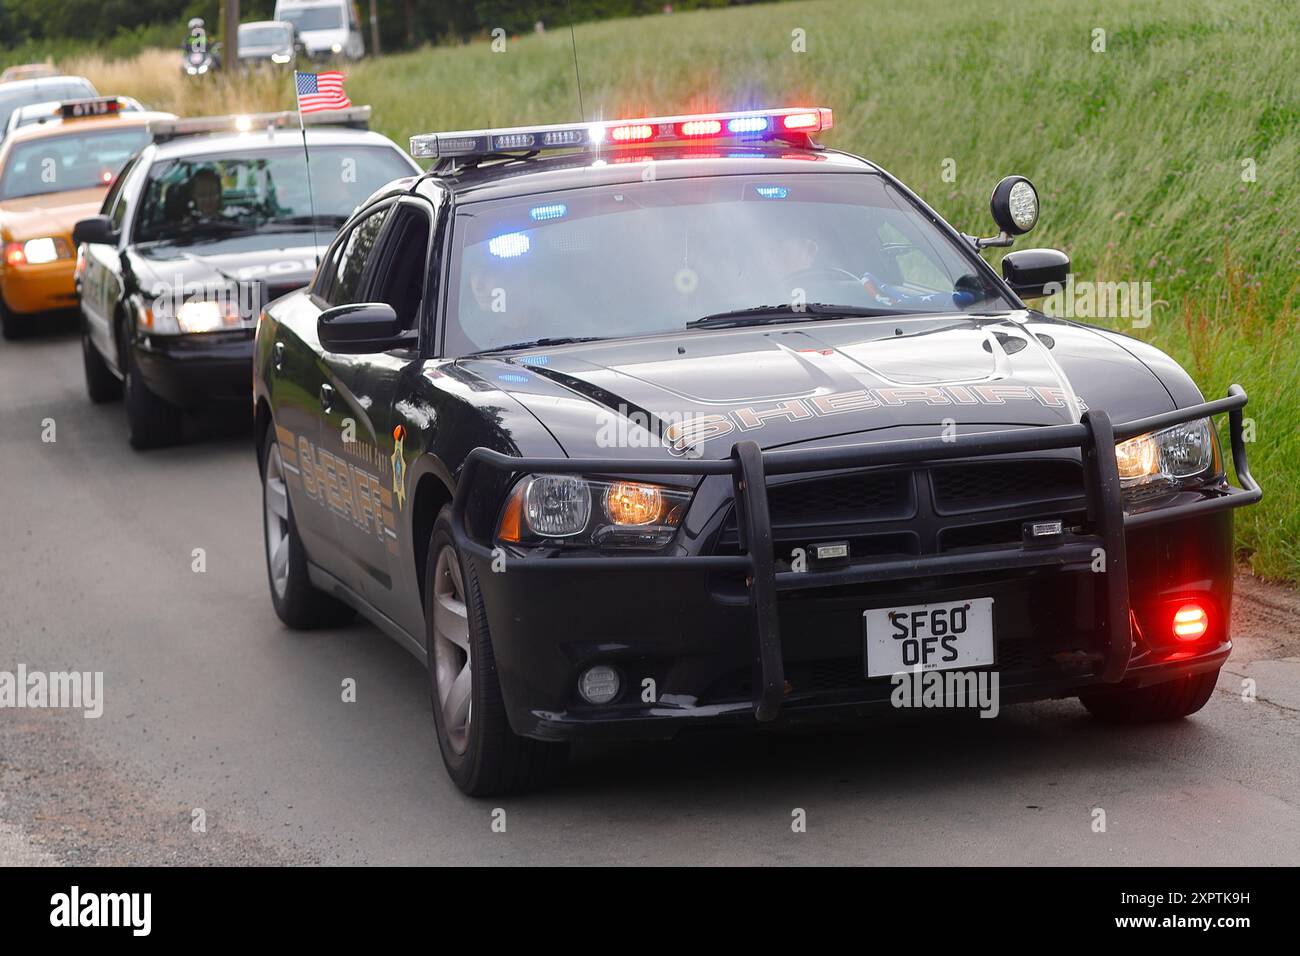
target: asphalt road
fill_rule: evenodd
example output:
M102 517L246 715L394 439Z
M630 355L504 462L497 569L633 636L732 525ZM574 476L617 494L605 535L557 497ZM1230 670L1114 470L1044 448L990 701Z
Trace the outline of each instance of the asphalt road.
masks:
M0 347L0 669L104 671L104 713L98 720L65 711L0 709L0 862L459 863L1267 864L1300 863L1300 602L1294 592L1240 579L1234 625L1238 644L1214 698L1198 716L1175 724L1122 730L1095 723L1075 701L1007 707L996 720L940 718L880 721L854 733L791 736L711 734L663 744L582 750L559 785L545 793L496 801L467 800L445 778L436 750L423 671L411 657L367 624L308 635L285 630L270 608L260 538L259 488L249 429L243 421L204 420L185 446L144 454L129 450L121 405L91 406L85 395L77 337L66 331ZM341 700L343 679L356 679L356 703ZM1254 678L1257 700L1242 700L1242 679ZM806 832L791 831L796 808L806 811ZM192 570L195 548L205 549L206 571ZM45 419L54 420L56 441L41 441Z

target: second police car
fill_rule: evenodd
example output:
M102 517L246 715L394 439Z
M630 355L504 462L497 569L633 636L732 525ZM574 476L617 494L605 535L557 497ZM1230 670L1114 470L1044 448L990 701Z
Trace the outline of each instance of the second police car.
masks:
M149 125L153 142L131 160L104 199L100 214L77 224L73 238L80 247L76 276L80 300L85 376L90 400L100 403L125 396L129 441L136 449L164 445L182 438L182 413L210 403L248 403L254 326L263 304L305 284L315 270L318 255L353 209L382 184L418 169L409 156L388 138L367 130L369 107L309 114L306 137L310 160L310 180L296 113L175 119Z
M1259 500L1242 441L1243 390L1207 403L1188 374L1156 348L1108 330L1048 317L1024 305L1069 271L1065 254L1036 248L1008 253L999 276L978 253L1030 230L1038 218L1038 195L1024 177L1006 177L992 194L998 237L962 235L881 167L814 141L832 123L829 109L789 109L419 135L411 151L438 164L379 192L344 225L310 287L271 304L258 324L254 380L270 595L281 619L302 628L360 611L426 663L438 742L448 774L468 794L488 794L534 785L559 763L566 740L670 736L686 726L846 719L889 706L898 676L999 673L1002 702L1076 696L1097 716L1124 722L1189 715L1206 703L1231 646L1232 508ZM1230 484L1213 417L1227 413L1237 487Z

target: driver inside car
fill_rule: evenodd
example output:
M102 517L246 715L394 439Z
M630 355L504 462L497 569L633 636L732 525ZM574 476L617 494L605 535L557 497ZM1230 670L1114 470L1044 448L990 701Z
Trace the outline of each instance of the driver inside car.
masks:
M223 207L222 198L222 187L220 178L214 170L205 167L196 171L189 180L189 192L193 210L199 220L209 220L219 217Z

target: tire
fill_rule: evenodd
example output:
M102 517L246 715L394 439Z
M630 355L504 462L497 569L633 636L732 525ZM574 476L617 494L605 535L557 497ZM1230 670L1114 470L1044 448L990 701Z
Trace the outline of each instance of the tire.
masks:
M425 577L426 642L430 688L436 734L446 771L459 789L469 796L503 795L536 789L546 784L565 766L568 750L567 744L538 741L515 734L509 725L496 671L484 602L473 567L459 558L450 531L450 506L445 506L435 522L430 541ZM454 690L464 702L463 708L442 703Z
M128 440L132 447L138 450L162 447L177 443L182 435L183 415L180 409L166 402L151 391L141 378L133 350L128 343L124 343L121 352L124 358L125 373L124 392L128 426Z
M261 452L262 494L264 525L264 547L270 593L277 616L291 628L305 630L346 623L354 617L353 609L310 584L306 553L298 534L284 478L285 471L273 426L267 432Z
M114 375L105 362L101 354L91 341L83 318L81 324L81 340L83 355L83 363L88 396L93 403L100 404L121 399L123 392L123 382Z
M1094 690L1080 694L1080 701L1094 717L1107 722L1121 724L1139 724L1175 720L1197 712L1207 703L1214 691L1219 673L1217 669L1213 671L1183 676L1173 680L1141 688L1117 690Z
M11 311L0 298L0 332L5 340L15 340L31 335L35 327L35 316L28 314L18 314Z

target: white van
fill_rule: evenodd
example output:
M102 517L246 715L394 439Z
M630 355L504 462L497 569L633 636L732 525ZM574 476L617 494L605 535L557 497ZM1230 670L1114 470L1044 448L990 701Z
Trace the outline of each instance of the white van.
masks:
M277 0L274 12L274 20L292 23L308 57L320 59L335 57L358 59L364 55L365 49L360 16L354 0Z

